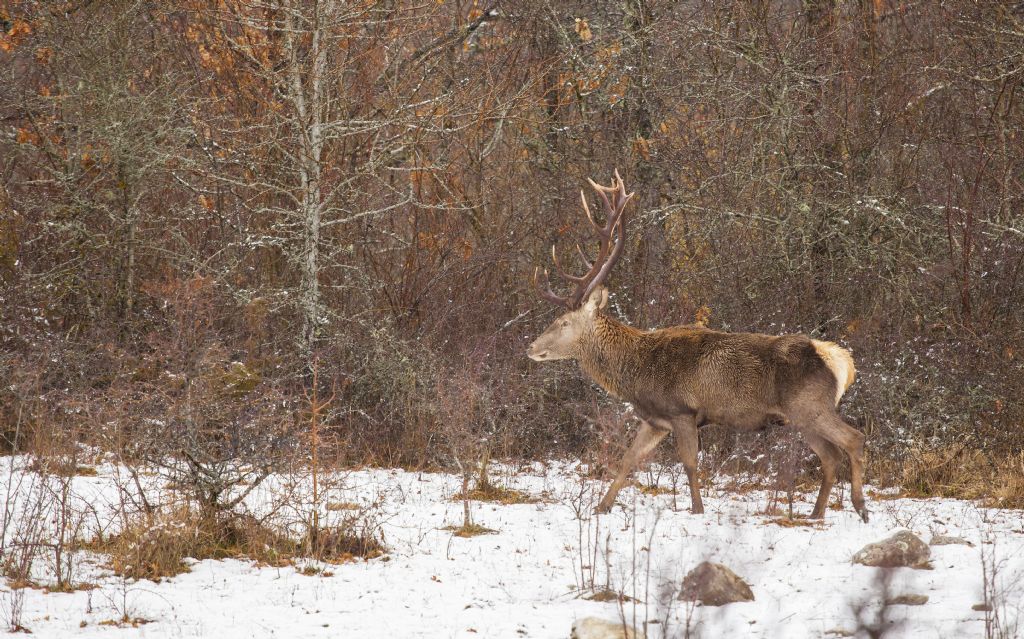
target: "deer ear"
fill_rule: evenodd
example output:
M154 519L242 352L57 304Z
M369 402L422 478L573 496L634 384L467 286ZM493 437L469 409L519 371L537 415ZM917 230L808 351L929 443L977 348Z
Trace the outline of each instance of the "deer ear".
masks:
M609 294L607 289L603 286L597 286L591 293L583 307L589 315L595 315L597 311L607 307Z

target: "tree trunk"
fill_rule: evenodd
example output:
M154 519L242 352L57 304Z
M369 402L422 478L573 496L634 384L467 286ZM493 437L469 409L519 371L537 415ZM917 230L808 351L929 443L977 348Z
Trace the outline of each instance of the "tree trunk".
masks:
M298 10L293 3L288 3L285 38L289 61L289 98L295 111L300 191L299 214L302 240L300 293L299 297L302 319L302 330L300 340L300 352L307 366L311 366L322 317L322 306L319 285L321 262L319 248L323 208L321 185L323 140L323 125L326 114L324 90L328 46L323 42L327 16L331 15L333 2L316 2L309 31L311 37L308 53L300 60L296 33L302 33L304 25L297 24L296 15Z

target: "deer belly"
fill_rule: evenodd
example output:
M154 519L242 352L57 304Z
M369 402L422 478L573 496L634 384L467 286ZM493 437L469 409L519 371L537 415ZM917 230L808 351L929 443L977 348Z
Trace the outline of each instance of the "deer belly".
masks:
M766 412L762 410L726 410L709 411L707 415L707 421L736 430L749 431L760 431L772 426L782 425L786 422L782 416Z

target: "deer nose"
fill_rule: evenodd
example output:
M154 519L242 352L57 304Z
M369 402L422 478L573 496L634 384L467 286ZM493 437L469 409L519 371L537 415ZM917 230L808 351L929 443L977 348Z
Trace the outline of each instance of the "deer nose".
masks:
M527 353L528 357L536 361L542 361L548 353L546 350L542 351L538 351L536 343L531 343L528 349Z

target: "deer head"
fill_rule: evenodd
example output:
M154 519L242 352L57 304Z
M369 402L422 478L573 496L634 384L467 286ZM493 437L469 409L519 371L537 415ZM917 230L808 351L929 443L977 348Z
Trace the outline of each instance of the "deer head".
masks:
M534 284L540 296L557 305L566 308L567 312L560 316L529 347L528 356L536 361L558 360L576 357L580 337L592 329L600 310L608 305L608 292L603 283L623 252L626 239L626 217L623 210L635 193L626 193L623 181L616 170L612 186L603 186L587 179L605 206L606 218L604 225L598 225L593 218L584 193L580 192L583 209L600 242L597 255L591 264L577 244L577 249L588 270L583 276L576 276L566 273L559 262L556 247L552 245L552 259L558 274L575 285L573 293L567 297L558 296L551 288L547 269L543 271L544 285L540 284L537 270L534 275Z

